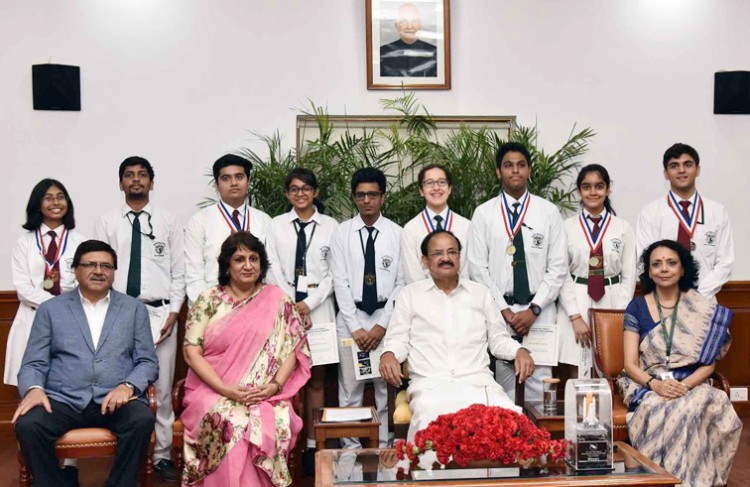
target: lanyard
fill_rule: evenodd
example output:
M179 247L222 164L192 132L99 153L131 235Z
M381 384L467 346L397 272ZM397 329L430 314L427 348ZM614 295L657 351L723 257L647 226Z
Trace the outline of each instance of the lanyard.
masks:
M421 214L423 222L428 234L435 231L433 220L429 215L426 207ZM448 231L451 231L452 227L453 219L453 213L448 209L447 211L443 228Z
M56 255L51 263L46 257L46 249L44 243L42 232L40 227L35 234L37 246L45 263L45 272L47 276L52 269L59 261L61 257L64 253L67 247L69 233L66 227L64 227L59 237L59 243Z
M698 214L703 215L703 207L702 200L696 190L692 203L692 210L689 218L685 218L674 194L671 190L668 194L668 204L674 213L678 220L680 225L684 228L688 236L692 238L698 223Z
M222 201L219 201L218 206L217 204L219 210L230 229L233 235L236 231L250 231L250 218L249 209L247 204L244 205L244 220L238 228L231 215L231 214L225 206Z
M361 232L362 228L358 231L362 252L364 257L366 257L366 254L365 247ZM379 235L379 232L376 228L376 233L374 237L373 238L373 242L374 244Z
M308 250L310 246L316 230L317 226L317 222L310 222L313 226L309 239L306 239L306 245L304 251L303 257L302 258L305 263L305 270L306 268L306 257ZM305 231L302 227L298 229L298 223L294 220L293 223L298 239L300 231L304 232Z
M681 293L679 294L672 313L672 321L669 333L667 333L665 321L664 317L662 313L662 308L656 290L654 292L654 298L656 303L661 325L661 329L665 339L666 345L666 353L667 357L666 361L667 369L669 369L672 344L673 338L677 315L677 312L681 296Z
M515 222L512 221L512 214L506 199L504 191L501 195L501 211L503 219L503 223L510 242L512 242L514 238L523 225L523 222L530 203L529 193L527 192L523 201L520 206L517 218Z
M608 227L611 222L611 214L605 210L605 212L600 223L599 232L596 238L594 238L592 229L588 219L583 211L579 216L579 221L588 244L592 253L596 252L598 248L602 245L604 235L608 229Z

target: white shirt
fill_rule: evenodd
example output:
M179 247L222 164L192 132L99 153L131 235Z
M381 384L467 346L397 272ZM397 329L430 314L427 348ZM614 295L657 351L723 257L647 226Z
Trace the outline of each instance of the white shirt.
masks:
M160 300L170 300L169 311L179 313L184 301L185 292L183 231L176 218L171 212L156 208L149 202L138 217L141 230L141 291L138 299L145 303ZM132 239L132 224L135 218L127 204L120 206L99 218L94 227L94 238L106 242L113 247L119 257L113 288L122 293L126 293L129 270ZM153 239L147 235L154 235Z
M691 241L696 247L692 254L699 267L699 276L698 291L707 298L713 299L730 277L734 258L734 252L732 231L728 213L724 207L718 203L701 196L703 209L702 214L697 215L698 221ZM668 204L668 195L646 205L639 215L636 227L636 244L638 257L652 243L665 239L677 240L679 225L678 219ZM676 196L677 202L682 199ZM691 206L687 211L693 211Z
M429 271L423 267L422 262L421 244L424 239L438 225L435 216L441 216L443 228L452 232L459 240L462 246L461 259L461 276L469 278L468 267L466 258L468 234L471 222L466 218L451 211L448 216L448 206L440 214L436 214L427 207L404 226L402 235L401 252L405 280L407 284L430 277ZM426 220L425 210L429 216L432 226ZM449 225L448 217L452 216L452 224Z
M528 209L521 230L523 238L530 292L535 295L533 302L543 308L554 304L568 272L566 249L566 238L561 217L556 206L545 200L529 193ZM477 208L472 219L469 233L468 258L471 279L488 287L493 297L502 310L510 308L502 296L513 293L513 256L507 253L507 249L511 242L504 226L501 211L501 195L484 203ZM506 194L507 202L511 207L516 200Z
M633 230L625 220L613 215L602 242L604 277L609 278L620 275L620 281L619 286L606 286L605 290L608 294L613 289L617 289L617 296L611 296L607 307L619 309L625 309L628 303L632 300L637 278L636 264L635 237ZM581 309L577 298L576 285L573 276L584 278L588 279L590 254L591 250L579 219L580 213L565 220L564 225L567 238L567 250L570 272L566 277L565 282L560 293L560 302L568 316L579 314L587 321L588 308ZM583 214L587 217L591 214L583 209ZM589 224L593 229L593 223L589 220Z
M385 337L385 351L393 352L399 362L408 359L410 378L431 380L442 382L454 380L477 385L484 385L495 382L489 367L488 348L495 357L512 361L521 344L511 338L506 329L505 322L488 289L482 285L460 277L457 288L448 294L438 288L431 278L418 281L403 288L397 301L388 332Z
M93 344L95 348L98 348L98 343L103 327L110 300L110 292L108 291L106 296L94 304L82 295L79 288L79 293L82 305L91 334Z
M340 310L339 317L351 333L359 329L369 330L370 326L361 323L357 317L357 309L355 303L361 302L365 263L363 250L369 235L361 218L358 214L353 218L341 223L334 233L331 246L333 281L336 299ZM379 302L387 301L377 323L386 329L393 311L394 301L404 282L400 261L400 245L402 228L392 221L381 215L373 225L376 230L373 234L375 241L376 278L378 299Z
M312 311L333 293L333 280L330 268L330 252L331 240L339 223L334 219L315 211L304 230L306 238L307 248L305 263L306 274L309 287L308 296L304 301ZM272 219L268 239L267 247L271 267L267 277L268 282L279 286L294 300L295 266L297 242L297 226L295 222L299 217L294 209Z
M218 205L211 205L201 210L191 217L185 230L185 271L186 291L191 307L202 291L218 284L218 258L222 243L231 235L233 227L225 219ZM248 205L237 208L240 212L240 221L244 222L245 211L249 211L249 231L265 244L270 229L271 219L267 214ZM225 203L231 217L231 212L236 209Z

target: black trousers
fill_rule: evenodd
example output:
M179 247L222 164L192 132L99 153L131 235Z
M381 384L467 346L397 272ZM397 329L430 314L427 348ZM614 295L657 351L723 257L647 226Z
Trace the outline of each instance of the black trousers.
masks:
M34 477L34 485L40 487L57 487L64 484L61 468L55 454L54 442L69 430L87 427L101 427L110 429L118 439L117 451L112 469L106 483L107 486L136 486L139 467L145 455L154 425L154 414L142 401L132 401L118 409L112 414L101 415L101 405L92 402L80 413L64 403L50 400L52 413L47 413L42 406L35 407L17 420L15 431L27 466Z

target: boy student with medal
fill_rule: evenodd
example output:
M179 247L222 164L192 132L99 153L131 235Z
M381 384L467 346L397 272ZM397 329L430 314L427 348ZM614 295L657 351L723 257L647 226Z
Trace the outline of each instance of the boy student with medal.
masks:
M118 170L120 190L125 194L125 203L103 215L94 225L94 238L108 243L120 257L120 264L115 273L113 288L118 291L130 295L145 304L149 314L152 335L159 361L159 376L155 384L157 395L157 409L155 429L156 445L153 458L155 471L165 480L172 482L177 481L177 472L171 460L172 426L174 419L171 396L175 368L177 333L172 333L185 297L183 231L176 218L172 213L155 206L150 202L150 193L154 187L154 170L149 161L141 157L127 157L120 165Z
M419 190L421 196L425 199L426 207L404 226L401 247L401 253L405 280L407 284L430 277L429 271L424 267L420 248L422 242L426 236L436 230L449 230L458 238L462 245L462 260L466 262L466 244L470 221L464 217L453 212L448 206L448 199L451 193L453 185L453 176L447 167L437 164L428 164L421 169L418 176ZM461 269L461 277L468 278L468 267L464 265Z
M338 225L336 220L319 212L316 207L319 190L317 179L313 172L305 168L295 168L285 177L286 196L293 208L289 211L272 219L268 239L268 254L271 265L267 281L278 286L294 299L296 307L307 328L319 323L330 323L335 321L333 289L333 280L330 268L330 256L331 238ZM303 467L312 474L314 470L315 439L313 425L313 410L324 406L325 365L318 365L311 368L311 378L306 387L305 420L307 431L307 446L303 458Z
M217 204L204 208L191 217L185 230L185 269L186 291L190 307L202 291L218 284L218 257L221 245L228 236L240 230L249 231L265 244L271 221L267 214L249 205L247 199L250 172L252 168L251 162L239 156L229 154L221 157L212 165L213 176L220 198Z
M471 279L488 287L499 307L511 334L521 340L535 324L552 325L556 323L555 302L567 274L566 239L559 211L553 204L528 192L527 183L531 169L531 158L526 146L510 141L499 148L496 156L497 166L496 173L502 185L501 194L477 207L472 219L467 252ZM526 399L542 400L542 379L551 377L551 366L537 365L534 374L526 382ZM506 362L498 361L496 365L496 378L511 398L515 399L514 368Z
M700 160L697 151L689 145L678 143L667 149L663 157L664 176L670 183L670 190L667 195L645 206L638 217L636 228L636 244L638 256L652 243L664 239L675 240L691 252L697 263L700 270L698 290L705 297L715 300L715 296L729 279L734 258L732 231L728 213L722 205L699 194L696 188L696 179L700 174Z
M625 309L633 295L637 276L634 232L626 221L616 216L609 199L611 182L607 169L600 165L592 164L582 168L575 182L581 199L582 211L564 221L567 243L569 270L559 296L558 318L559 328L559 366L574 369L563 376L591 378L592 356L592 337L588 322L588 308Z
M8 336L3 380L5 384L16 386L18 373L36 312L40 304L74 288L76 284L74 272L70 265L76 249L85 238L75 231L74 207L69 195L63 184L56 180L47 178L36 184L31 193L26 209L26 221L22 227L27 231L17 241L12 252L12 279L20 304Z
M359 213L355 217L340 224L333 236L331 247L331 262L335 295L339 308L337 319L337 331L339 338L339 407L362 406L365 381L356 381L351 347L356 346L364 352L374 351L382 342L392 314L395 300L404 283L400 262L400 247L402 228L381 214L386 188L386 178L381 170L368 167L357 170L353 175L351 184L352 196ZM388 434L386 381L377 376L373 381L377 411L381 425L379 431L380 448L387 444ZM341 444L346 448L359 448L361 444L357 438L344 438Z

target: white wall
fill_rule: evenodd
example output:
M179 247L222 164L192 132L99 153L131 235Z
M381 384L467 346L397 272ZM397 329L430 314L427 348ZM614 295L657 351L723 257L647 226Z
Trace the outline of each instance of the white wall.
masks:
M294 143L294 107L305 105L307 97L327 106L332 114L380 114L379 99L390 93L365 90L364 2L336 0L289 0L283 1L113 0L43 1L3 0L0 23L0 144L7 190L0 193L0 225L8 236L0 242L0 289L11 289L9 257L23 219L30 188L43 177L57 177L66 184L75 200L79 229L89 234L97 215L122 201L117 186L117 165L128 155L143 155L156 166L154 202L178 213L185 222L202 196L208 194L204 174L220 154L251 143L249 129L268 134L279 128L290 148ZM590 1L454 0L451 10L453 90L418 94L434 115L517 115L521 124L540 123L542 144L553 149L565 140L574 122L598 131L585 162L605 163L614 177L614 206L633 223L641 205L665 193L667 186L661 175L661 154L676 140L695 145L702 157L701 192L728 205L734 224L737 261L733 279L750 279L747 178L750 149L750 116L713 116L713 72L723 69L750 69L750 2L739 0L650 0ZM50 61L82 66L82 112L32 111L31 65Z

